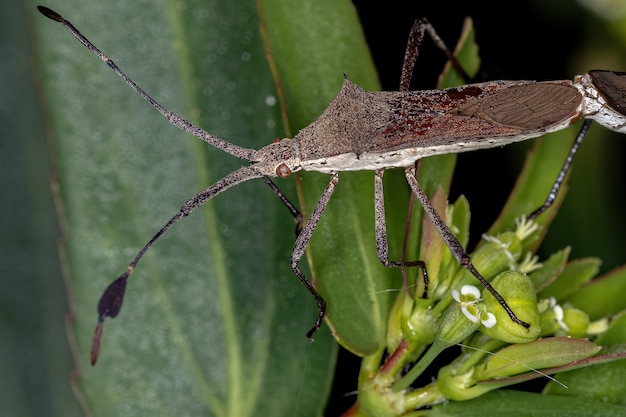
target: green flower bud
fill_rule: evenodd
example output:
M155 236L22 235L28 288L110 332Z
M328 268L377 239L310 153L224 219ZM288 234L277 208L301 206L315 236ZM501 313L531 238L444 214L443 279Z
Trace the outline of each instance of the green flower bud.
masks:
M460 304L455 303L451 303L443 315L440 325L433 343L416 364L395 384L393 388L396 392L408 388L413 381L423 372L442 351L455 344L460 342L472 334L479 327L479 323L469 320L461 310Z
M460 342L477 330L480 323L472 321L467 318L460 305L456 303L452 303L445 312L437 334L437 339L443 341L448 347Z
M479 380L483 380L506 377L534 371L535 370L557 367L593 356L599 351L600 347L585 339L577 339L566 337L550 337L552 338L538 339L530 343L510 345L500 350L495 354L490 356L482 366L476 366L474 376Z
M402 322L402 329L405 339L413 345L427 345L433 342L437 328L438 320L433 315L431 304L428 300L415 300L415 306L408 320Z
M543 337L553 335L558 332L568 331L569 330L567 326L563 321L564 314L563 309L560 305L558 305L555 298L552 297L548 299L542 299L538 304L538 309L540 313L541 325L541 336Z
M567 335L574 338L579 337L583 337L587 334L587 330L590 322L589 316L581 310L574 308L565 308L563 312L563 321L569 330L567 331Z
M554 334L559 335L566 335L572 337L584 337L589 331L590 320L588 315L584 312L578 309L571 307L564 308L556 303L554 298L541 300L539 310L541 313L541 335L545 336Z
M531 281L527 275L519 272L508 271L498 275L491 283L519 319L531 325L528 329L512 321L508 314L496 299L488 291L483 291L483 300L487 311L496 316L497 324L490 328L482 326L479 330L495 339L510 343L527 343L537 338L541 330L535 290Z
M471 255L473 263L477 270L488 280L502 272L516 268L516 261L520 258L522 247L519 237L513 232L504 232L495 237L491 236L483 236L485 242L475 251ZM466 271L461 284L476 283L475 278L470 272Z

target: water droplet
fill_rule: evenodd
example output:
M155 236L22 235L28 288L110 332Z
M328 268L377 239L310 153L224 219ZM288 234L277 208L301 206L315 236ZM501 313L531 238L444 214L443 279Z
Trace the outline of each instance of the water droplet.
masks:
M276 98L273 96L267 96L265 100L266 104L266 105L270 106L274 106L276 103Z

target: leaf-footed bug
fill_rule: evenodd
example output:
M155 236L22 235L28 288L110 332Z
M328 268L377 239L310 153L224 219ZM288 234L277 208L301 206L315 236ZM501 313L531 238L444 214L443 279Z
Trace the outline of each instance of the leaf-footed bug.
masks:
M549 132L563 129L581 118L586 120L545 203L530 216L536 217L552 204L575 154L592 120L620 133L626 133L626 74L612 71L591 71L570 81L494 81L441 90L406 91L419 46L426 31L442 50L448 50L428 22L423 19L414 26L407 50L400 92L367 92L346 78L339 93L317 120L303 129L292 139L282 139L258 150L239 147L208 133L179 115L168 111L153 99L80 33L72 24L50 9L39 5L40 12L63 25L85 46L111 67L129 86L176 126L227 153L250 162L249 166L238 169L189 199L137 254L124 273L105 290L98 306L99 316L91 354L92 364L97 361L104 318L117 316L121 307L128 278L147 250L175 223L226 189L253 178L264 178L299 222L299 231L291 257L291 268L315 299L320 310L314 325L307 335L309 339L320 326L325 313L326 303L297 266L337 183L339 171L375 170L375 210L377 251L379 260L386 267L416 266L422 268L426 279L423 261L389 261L382 187L383 170L390 168L404 168L408 184L459 263L469 270L501 304L513 321L525 327L530 325L519 320L504 300L475 268L465 250L435 210L415 178L414 163L423 157L495 147L544 135ZM301 169L331 174L331 180L304 226L299 214L268 177L286 177Z

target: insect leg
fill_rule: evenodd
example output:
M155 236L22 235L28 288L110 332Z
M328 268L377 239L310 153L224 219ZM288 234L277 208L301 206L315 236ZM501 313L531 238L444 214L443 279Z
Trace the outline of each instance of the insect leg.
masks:
M386 223L384 202L383 183L383 176L384 170L380 169L375 172L375 190L374 194L375 208L375 221L376 243L378 258L383 265L388 268L399 267L416 267L421 268L424 282L424 290L421 298L427 298L428 286L429 281L425 263L419 260L413 261L389 261L388 254L388 244ZM405 286L409 287L406 281Z
M314 298L319 309L319 313L312 328L306 334L307 338L311 339L313 333L320 328L326 311L326 302L313 286L311 282L307 279L303 272L298 268L298 264L304 254L307 245L319 220L331 197L338 182L338 173L332 173L330 181L319 200L304 227L297 237L294 246L291 257L291 269Z
M405 168L405 175L410 187L431 220L453 255L461 265L471 272L486 289L492 294L514 322L528 329L531 324L524 322L517 317L502 297L480 273L476 269L472 263L469 256L456 237L448 227L445 222L439 215L424 192L419 185L415 177L415 170L414 166Z
M399 91L409 91L410 87L410 83L425 33L427 32L437 47L442 50L455 69L465 80L469 80L470 78L457 59L436 32L434 28L427 19L423 18L415 21L411 29L407 43L400 81ZM375 190L376 206L376 222L377 244L378 255L379 259L385 266L389 267L387 257L388 249L386 229L384 214L384 198L382 190L382 171L376 173L376 186ZM427 298L428 284L428 276L424 261L404 261L404 257L402 262L392 262L391 267L396 266L401 267L416 266L421 268L425 286L422 298ZM403 279L408 291L408 284L405 273L403 268ZM410 215L407 221L407 231L411 220ZM407 237L405 234L405 246ZM380 174L380 180L377 178Z
M252 167L243 167L233 172L206 189L198 193L188 200L181 208L143 247L129 264L124 273L106 288L101 297L98 304L98 323L92 340L91 357L92 366L97 362L102 336L103 323L107 317L114 318L118 315L121 309L128 279L141 259L150 248L162 235L181 219L187 216L196 209L224 191L240 183L255 178L263 176Z
M427 19L423 18L415 21L411 29L408 40L402 69L400 85L400 91L408 91L414 68L425 33L428 33L430 37L438 48L443 51L446 56L455 69L467 82L470 78L450 49L448 48Z
M289 211L294 219L296 223L296 230L295 228L296 237L301 233L304 226L304 218L300 212L291 201L287 198L273 181L267 176L263 176L263 179L266 183L272 190L282 202Z
M587 119L582 126L572 146L564 163L543 205L534 211L529 215L529 219L534 219L548 209L554 202L560 189L574 157L582 141L588 130L591 123L591 119Z
M46 17L61 24L83 45L90 51L97 56L104 62L120 77L129 85L131 89L145 100L167 119L173 125L185 132L192 135L229 154L249 161L255 150L241 147L225 141L220 138L209 133L192 123L180 115L170 111L165 108L154 99L119 68L115 62L108 57L93 44L75 27L71 23L56 12L44 6L37 6L38 10Z

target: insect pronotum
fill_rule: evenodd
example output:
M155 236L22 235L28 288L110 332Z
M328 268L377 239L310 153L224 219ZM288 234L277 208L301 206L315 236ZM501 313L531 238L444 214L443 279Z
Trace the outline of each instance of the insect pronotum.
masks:
M178 128L229 154L248 161L250 165L238 169L189 199L137 254L123 274L107 287L98 305L98 320L91 352L92 365L98 358L104 318L117 316L121 307L128 278L148 249L174 224L225 190L250 179L263 177L299 221L298 213L268 177L284 178L303 169L330 174L331 179L306 223L299 227L291 258L291 269L314 297L320 311L308 335L309 339L321 325L327 305L298 266L314 230L337 185L340 171L375 170L375 203L376 243L379 261L386 267L416 266L422 268L426 280L423 261L389 261L385 219L382 178L384 170L390 168L404 168L408 184L459 263L469 270L500 303L514 322L527 328L528 324L518 319L506 302L475 268L463 247L438 214L416 180L414 163L423 157L489 148L538 137L547 133L563 129L582 118L586 120L545 203L530 216L536 217L552 204L574 156L592 119L615 132L626 133L626 73L596 70L575 77L573 81L493 81L440 90L384 92L368 92L345 78L341 90L318 119L303 129L293 138L276 141L258 150L244 148L225 141L205 131L181 116L164 108L121 71L117 65L90 42L68 21L49 8L38 6L39 11L47 17L62 24L86 47L105 62L135 91ZM430 24L423 19L414 25L406 55L400 90L406 90L419 45L426 32L443 51L447 49Z

